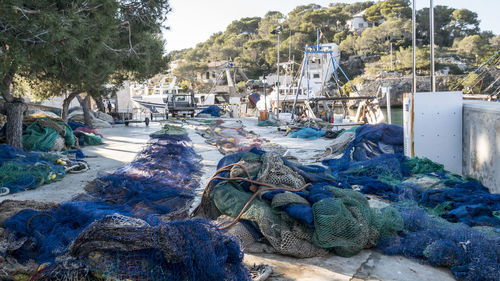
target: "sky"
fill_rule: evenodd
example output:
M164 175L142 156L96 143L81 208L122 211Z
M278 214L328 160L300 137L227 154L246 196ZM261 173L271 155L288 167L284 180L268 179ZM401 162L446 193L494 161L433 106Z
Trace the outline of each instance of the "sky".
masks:
M171 28L163 33L166 43L166 48L167 52L193 47L198 43L205 41L214 33L225 30L228 25L234 20L238 20L244 17L252 17L257 16L262 17L269 11L280 11L285 15L299 5L306 5L312 3L318 4L325 7L330 3L335 2L352 3L362 1L362 0L283 0L169 0L172 10L167 16L167 20L166 25ZM500 22L498 14L500 10L500 0L433 0L434 6L439 5L444 5L458 9L465 8L473 11L477 13L480 20L480 26L481 30L488 30L492 31L496 34L500 34ZM429 0L416 0L417 9L429 6Z

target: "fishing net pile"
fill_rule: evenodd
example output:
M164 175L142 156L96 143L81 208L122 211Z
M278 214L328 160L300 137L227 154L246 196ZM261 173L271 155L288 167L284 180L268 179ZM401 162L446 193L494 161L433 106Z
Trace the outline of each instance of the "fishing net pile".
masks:
M500 208L500 195L490 193L486 187L476 180L456 175L446 171L442 165L425 158L408 158L402 155L403 139L402 127L383 124L375 125L365 125L358 128L354 140L349 144L341 158L324 160L323 164L329 167L332 176L346 188L359 188L361 192L368 194L374 194L391 201L412 201L428 209L433 215L438 215L451 222L459 222L472 226L479 226L500 227L500 222L498 215Z
M264 127L271 126L275 127L280 125L279 122L275 121L273 121L268 119L266 120L260 121L259 120L257 125L261 127Z
M101 177L86 187L85 200L121 207L125 205L128 211L138 217L144 217L150 214L156 214L162 216L168 216L172 218L185 218L195 195L194 191L199 185L198 181L200 174L199 157L195 152L184 129L174 126L167 125L162 131L153 134L148 146L137 156L135 160L109 175Z
M200 209L208 218L219 218L220 223L242 238L246 246L259 242L264 242L277 252L298 257L308 257L321 255L330 252L343 256L350 256L365 248L377 247L387 254L396 254L417 259L435 266L447 266L458 280L499 280L500 248L499 222L500 208L500 194L492 194L479 181L450 173L441 165L424 158L408 158L403 155L403 129L399 126L381 124L360 126L353 132L345 132L332 142L331 148L339 157L325 159L322 166L313 165L305 166L257 149L228 155L219 162L219 172L207 188ZM375 196L390 203L389 208L375 209L369 207L366 195Z
M71 122L65 123L61 118L45 112L39 112L25 117L23 121L23 148L30 151L61 151L88 145L97 145L102 144L102 136L97 130L76 122Z
M4 222L0 241L0 254L6 262L0 264L0 272L6 272L11 280L25 276L31 276L31 280L249 280L248 272L242 265L243 256L236 238L222 231L206 220L166 221L184 216L192 202L200 173L199 158L192 148L186 134L168 134L182 129L166 127L166 133L155 133L148 146L131 163L109 175L100 177L87 186L87 192L53 208L43 210L29 209L22 210ZM39 264L45 265L36 270Z
M497 230L472 227L459 223L451 223L437 217L431 217L423 210L417 207L404 206L400 210L405 225L404 230L399 236L394 236L380 243L379 248L385 253L391 255L399 255L422 260L434 266L448 267L458 280L500 280L500 237Z
M0 145L0 195L5 195L35 188L42 185L61 179L65 174L65 161L61 161L60 156L47 153L31 152L27 152L21 149L14 148L7 145Z
M91 120L91 124L93 128L109 128L111 127L111 123L113 123L113 119L110 115L100 112L94 112L90 110L89 112ZM77 106L77 108L73 108L69 110L70 112L68 115L68 120L74 122L83 124L85 121L84 114L80 107L79 109Z
M203 116L220 117L224 112L221 108L216 105L210 105L197 114L197 118L199 115L200 117Z
M28 150L44 151L55 150L61 150L72 147L76 143L73 135L73 131L67 124L62 121L50 118L39 118L27 126L23 133L23 147Z
M307 128L303 128L299 130L288 134L288 137L294 138L298 138L314 140L320 138L324 136L326 132L320 129Z
M74 134L77 139L79 145L81 146L94 145L98 145L103 143L102 140L103 136L97 130L97 129L92 128L80 123L69 121L68 124L72 129Z
M445 170L443 166L428 159L408 158L402 155L403 143L403 131L401 127L382 124L374 126L366 124L356 129L354 139L349 144L340 158L323 160L323 164L329 167L329 174L344 188L356 189L363 193L376 195L393 203L399 210L404 222L404 231L381 244L381 248L388 254L399 254L423 260L433 265L449 267L454 275L461 280L499 280L498 274L500 258L499 214L500 210L500 194L492 194L479 181L453 174Z
M326 255L329 251L342 256L352 256L364 249L373 247L382 239L402 229L402 221L395 209L389 208L381 210L371 209L365 197L354 190L341 189L329 184L328 177L321 179L318 174L325 171L313 166L305 167L294 165L274 153L269 153L253 148L252 150L228 156L222 159L218 168L222 169L205 193L201 209L209 218L216 219L220 214L236 218L243 209L241 219L244 223L244 227L237 231L240 236L250 236L245 233L257 233L278 253L302 258ZM251 203L244 209L247 202Z
M225 155L250 149L253 147L260 147L261 141L258 136L245 130L244 129L241 121L225 121L218 119L215 124L205 124L197 126L197 133L206 139L206 143L216 146L221 154Z

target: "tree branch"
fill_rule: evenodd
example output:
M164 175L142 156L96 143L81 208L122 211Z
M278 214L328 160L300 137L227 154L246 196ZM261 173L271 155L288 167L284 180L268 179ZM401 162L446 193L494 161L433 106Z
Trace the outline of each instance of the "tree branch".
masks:
M39 10L33 10L25 8L22 8L17 6L13 6L13 9L19 11L23 14L24 17L28 19L27 14L39 14L42 12Z

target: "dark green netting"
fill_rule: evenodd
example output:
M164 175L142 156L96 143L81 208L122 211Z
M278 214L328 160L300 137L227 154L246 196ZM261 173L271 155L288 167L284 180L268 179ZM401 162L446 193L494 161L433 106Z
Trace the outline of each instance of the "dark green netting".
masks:
M49 153L31 152L27 152L21 149L15 149L7 145L0 145L0 194L5 195L35 188L41 185L53 182L62 178L65 174L65 168L56 161L61 157Z
M48 118L40 118L28 126L24 132L23 137L23 147L28 150L43 151L47 151L52 149L58 137L63 137L65 146L70 147L74 145L74 141L73 132L71 128L65 123L61 121L56 121L52 119Z
M366 248L374 247L380 239L402 230L402 221L398 213L390 208L382 210L372 209L363 195L353 190L345 190L322 184L314 184L299 192L285 192L278 190L264 193L260 198L255 199L244 213L241 218L255 223L260 231L271 245L280 253L300 257L307 257L320 255L327 249L341 256L351 256ZM297 188L305 184L301 176L291 170L284 173L280 170L291 169L282 162L271 153L258 154L249 152L241 155L239 163L245 165L256 180L277 186L286 186L290 188ZM232 217L236 217L253 194L244 183L240 183L233 181L222 181L211 189L210 196L219 212ZM232 176L243 176L242 169L235 165L230 174ZM255 165L255 161L260 161L261 165Z

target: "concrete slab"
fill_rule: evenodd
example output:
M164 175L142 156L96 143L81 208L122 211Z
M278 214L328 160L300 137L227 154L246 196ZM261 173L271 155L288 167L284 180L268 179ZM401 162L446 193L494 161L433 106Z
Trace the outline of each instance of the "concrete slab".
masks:
M456 280L447 268L437 268L422 264L416 261L405 258L401 256L387 256L375 251L369 251L371 252L366 262L362 264L354 276L352 280L383 280L387 281L391 280L404 281L425 280L430 281L441 281Z
M337 256L317 257L313 258L301 259L272 254L245 254L244 263L250 266L254 264L270 264L273 268L273 273L268 280L273 281L298 280L309 281L348 281L356 274L357 270L366 260L370 254L368 251L364 251L359 254L349 258L345 258Z

